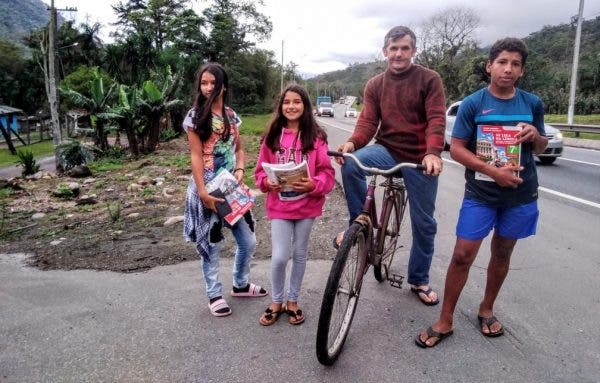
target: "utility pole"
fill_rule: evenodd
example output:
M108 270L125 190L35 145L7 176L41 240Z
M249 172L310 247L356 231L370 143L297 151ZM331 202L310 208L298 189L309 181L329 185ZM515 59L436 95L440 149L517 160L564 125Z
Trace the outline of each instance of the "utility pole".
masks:
M284 73L284 41L282 38L281 60L281 78L280 93L284 92L283 91Z
M57 52L56 45L57 21L57 15L58 9L54 7L54 0L51 0L51 4L48 9L50 12L50 20L48 28L48 73L45 80L48 82L47 93L50 111L53 136L53 143L56 155L57 147L62 143L59 114L59 101L57 89L56 64L55 60ZM67 8L65 9L60 9L60 11L76 11L76 8ZM58 165L58 156L55 156L57 170L60 170Z
M568 110L567 121L568 124L573 124L574 109L577 83L577 78L579 55L581 32L582 25L583 21L583 16L584 0L580 0L578 17L577 18L577 26L576 31L575 44L573 56L573 61L571 77L570 90Z

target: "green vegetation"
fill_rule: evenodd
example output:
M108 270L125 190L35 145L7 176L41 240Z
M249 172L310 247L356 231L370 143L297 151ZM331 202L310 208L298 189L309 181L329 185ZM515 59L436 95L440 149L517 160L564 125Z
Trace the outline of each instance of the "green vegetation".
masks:
M53 143L50 139L50 141L44 141L37 143L25 146L19 148L25 148L32 151L34 158L38 159L41 157L52 155L54 151L53 147ZM19 161L16 155L12 155L8 149L0 149L0 167L4 167L15 164Z
M23 167L22 172L23 177L37 173L41 169L34 157L33 151L27 149L24 150L18 150L17 153L18 161L19 165Z
M600 125L600 114L593 114L589 115L577 115L573 116L573 120L575 124L592 125ZM567 114L546 114L544 117L546 122L551 124L554 123L567 123Z
M113 170L118 170L124 167L124 160L122 159L109 158L105 158L98 161L92 162L87 165L93 173L94 171L101 172L105 172Z

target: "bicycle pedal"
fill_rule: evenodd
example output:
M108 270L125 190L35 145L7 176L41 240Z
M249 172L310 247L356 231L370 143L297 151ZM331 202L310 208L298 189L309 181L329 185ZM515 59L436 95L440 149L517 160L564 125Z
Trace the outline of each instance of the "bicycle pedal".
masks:
M396 274L392 274L389 278L389 282L391 286L401 289L404 280L404 276Z

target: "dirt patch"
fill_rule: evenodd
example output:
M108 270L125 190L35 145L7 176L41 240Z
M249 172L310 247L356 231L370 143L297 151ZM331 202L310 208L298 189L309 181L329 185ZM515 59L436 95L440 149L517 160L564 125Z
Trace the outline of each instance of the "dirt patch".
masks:
M33 254L29 265L44 269L89 269L122 272L139 272L161 265L166 265L197 259L193 244L184 242L181 222L165 225L167 219L183 216L183 207L187 183L190 173L187 144L184 139L178 139L160 145L157 151L151 155L135 161L127 161L111 170L95 170L90 178L49 177L36 180L13 180L21 190L6 188L0 190L11 190L0 195L0 253L24 252ZM311 259L324 259L332 257L331 237L343 228L347 219L347 210L340 187L336 187L327 197L323 216L317 220L313 228L309 250ZM260 195L253 211L256 221L257 249L255 257L262 260L271 256L270 226L264 211L264 195ZM50 193L60 185L75 181L81 185L80 195L91 196L98 203L78 206L75 198L67 199L55 197ZM234 256L235 244L230 232L226 230L222 255L228 257ZM141 187L136 186L143 176L153 181ZM45 213L42 218L32 219L35 213ZM254 153L248 153L248 158L254 158Z

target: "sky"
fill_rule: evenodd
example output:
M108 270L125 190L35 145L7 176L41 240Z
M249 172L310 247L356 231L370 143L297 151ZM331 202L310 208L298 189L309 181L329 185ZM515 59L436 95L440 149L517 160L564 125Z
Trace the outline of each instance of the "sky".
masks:
M547 25L551 26L570 22L572 17L578 14L579 0L480 0L476 2L461 0L264 0L264 6L257 5L258 10L269 17L274 25L270 40L259 44L260 48L272 50L278 62L282 61L282 44L284 66L292 62L298 65L296 70L305 77L346 68L349 64L369 62L382 58L381 51L383 37L390 28L396 25L405 25L417 30L419 25L434 14L452 6L471 8L480 18L480 27L474 32L474 37L482 47L488 45L505 36L525 37ZM104 25L102 36L106 42L111 22L116 19L110 6L119 0L55 0L56 8L76 7L78 12L66 12L62 15L68 19L75 17L77 21L99 22ZM585 0L583 18L590 19L600 16L600 0ZM192 6L199 14L206 5L206 1L192 0Z

